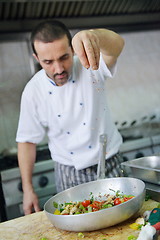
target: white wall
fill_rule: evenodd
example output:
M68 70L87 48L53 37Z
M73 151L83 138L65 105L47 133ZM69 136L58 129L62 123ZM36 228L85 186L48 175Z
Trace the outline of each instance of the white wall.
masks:
M31 71L30 64L28 48L27 44L24 40L20 42L6 42L0 43L0 153L4 150L9 148L16 147L15 137L16 133L18 120L19 116L20 100L21 94L25 84L26 84L29 79L31 75Z
M155 113L156 117L153 121L160 121L160 31L158 30L156 31L152 31L136 32L121 34L125 41L125 46L123 51L118 61L118 67L117 72L114 79L109 79L107 83L108 93L108 100L112 113L113 119L118 122L118 127L121 128L121 124L125 121L128 121L126 126L130 126L130 124L133 120L137 120L138 124L144 122L143 118L146 117L145 121L150 121L150 117L152 117Z

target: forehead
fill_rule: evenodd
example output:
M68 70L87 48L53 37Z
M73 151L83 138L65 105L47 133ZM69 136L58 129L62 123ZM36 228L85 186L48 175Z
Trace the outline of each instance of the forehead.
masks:
M40 59L56 59L64 55L65 54L70 53L71 49L71 45L70 47L69 44L67 36L65 36L60 39L55 40L52 42L46 43L39 41L36 40L34 44L37 54Z

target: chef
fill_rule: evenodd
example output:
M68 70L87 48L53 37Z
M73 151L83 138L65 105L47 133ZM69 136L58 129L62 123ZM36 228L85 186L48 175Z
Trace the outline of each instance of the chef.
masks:
M16 140L18 143L18 159L22 179L23 193L23 208L25 214L30 214L32 210L39 211L38 198L34 191L32 180L32 174L34 165L36 158L36 145L40 143L47 133L48 139L48 144L51 156L55 163L55 182L58 193L63 190L85 182L96 180L97 176L97 165L99 158L99 153L100 149L99 138L100 134L105 134L107 138L106 155L106 177L122 176L119 165L121 161L120 157L118 153L122 140L121 136L117 130L112 120L106 97L105 83L108 78L112 78L115 72L117 59L123 49L124 41L121 36L114 32L106 29L101 29L83 30L77 33L72 39L69 31L63 23L53 20L48 20L39 24L33 31L31 35L31 41L34 58L38 61L43 69L37 72L27 84L22 94L20 115Z

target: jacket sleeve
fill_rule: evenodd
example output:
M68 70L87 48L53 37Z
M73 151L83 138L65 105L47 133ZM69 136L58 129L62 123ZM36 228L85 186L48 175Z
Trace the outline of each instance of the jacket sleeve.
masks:
M29 142L37 144L38 143L42 141L45 135L45 128L41 123L39 119L36 103L34 100L34 94L31 93L33 92L26 91L29 89L25 89L22 95L21 101L20 114L16 139L17 142Z

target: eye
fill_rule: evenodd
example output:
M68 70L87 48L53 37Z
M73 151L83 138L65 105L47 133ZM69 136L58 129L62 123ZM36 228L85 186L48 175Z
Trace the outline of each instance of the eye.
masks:
M67 60L69 57L69 55L67 54L61 57L62 62L63 60Z
M51 64L52 62L52 60L46 60L43 62L47 65Z

